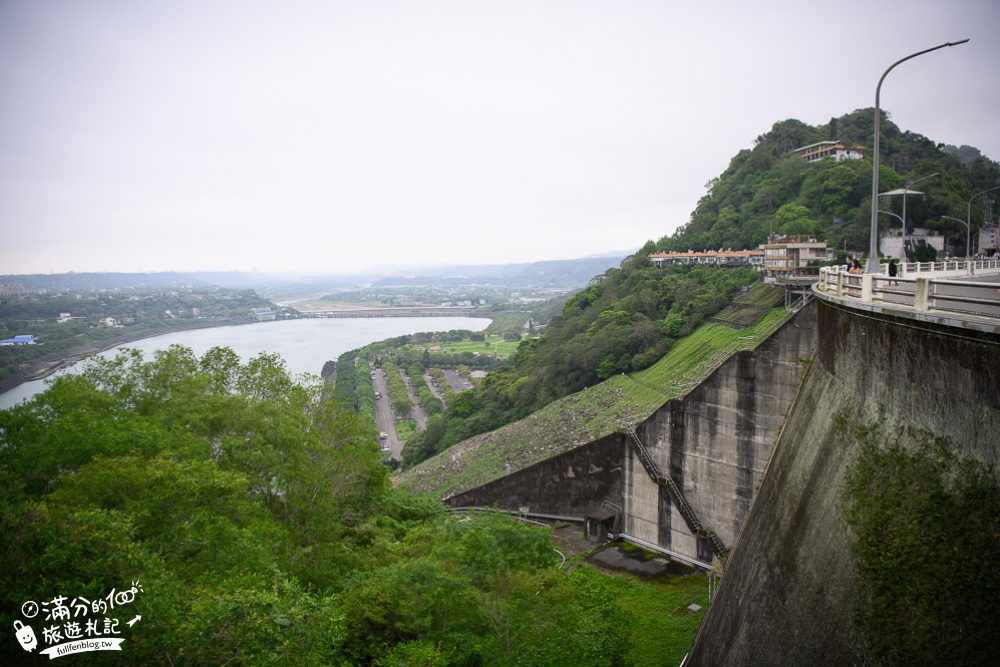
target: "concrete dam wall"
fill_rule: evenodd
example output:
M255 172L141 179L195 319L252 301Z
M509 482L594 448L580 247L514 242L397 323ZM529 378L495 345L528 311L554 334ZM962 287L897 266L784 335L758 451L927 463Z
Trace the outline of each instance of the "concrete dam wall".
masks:
M453 507L490 507L495 505L502 509L517 510L525 508L535 513L580 517L600 510L604 501L609 500L620 506L622 495L622 474L625 446L620 435L610 435L449 498L446 502Z
M728 550L735 542L772 451L772 447L815 347L815 307L809 305L754 350L738 352L688 395L668 402L635 430L660 471L669 474L702 525L716 533ZM711 564L714 549L706 538L693 533L665 485L655 482L645 471L634 448L628 448L625 462L623 503L625 518L623 533L627 538L702 564Z
M727 551L735 542L778 435L814 349L816 337L815 305L808 305L755 349L736 353L688 395L668 402L635 428L636 434L659 471L668 474L699 522L718 536ZM582 517L611 506L619 510L616 529L633 541L691 562L708 566L717 550L706 536L693 531L665 485L652 480L626 435L612 434L448 499L452 506L495 506L512 510L528 508L531 512Z
M843 518L840 496L848 467L858 458L857 446L838 432L837 422L877 423L889 435L912 427L951 439L960 455L995 465L1000 464L1000 335L938 325L915 318L848 308L836 299L819 300L817 311L817 352L784 428L716 595L684 667L730 665L856 664L851 624L856 582L850 548L852 540Z

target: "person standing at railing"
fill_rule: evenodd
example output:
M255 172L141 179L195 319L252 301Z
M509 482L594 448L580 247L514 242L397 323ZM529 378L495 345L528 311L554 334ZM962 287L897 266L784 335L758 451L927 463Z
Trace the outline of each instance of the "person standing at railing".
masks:
M895 259L890 258L888 265L888 276L891 278L897 278L897 267ZM898 281L893 280L889 283L892 285L898 285Z
M850 274L859 275L863 273L863 269L861 264L858 259L854 259L853 264L849 271Z

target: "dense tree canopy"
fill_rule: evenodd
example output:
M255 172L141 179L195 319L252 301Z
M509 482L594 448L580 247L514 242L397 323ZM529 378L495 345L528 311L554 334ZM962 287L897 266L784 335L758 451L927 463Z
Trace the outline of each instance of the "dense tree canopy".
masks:
M814 128L795 119L775 123L771 131L758 137L753 148L740 151L720 177L709 183L709 192L699 202L688 223L656 244L662 252L728 248L750 249L765 241L770 232L817 235L835 247L866 248L869 240L872 170L870 151L873 144L874 109L861 109ZM902 131L884 115L881 123L880 190L887 191L932 174L938 175L920 183L919 189L928 197L908 197L907 217L916 224L956 238L966 227L942 216L966 218L968 200L976 193L1000 184L1000 167L969 147L964 150L938 145L918 134ZM864 147L865 160L838 162L831 158L809 163L789 151L824 140L837 140L849 147ZM973 232L983 219L982 203L976 201L973 212ZM900 216L901 201L884 204ZM900 224L887 215L880 223L886 227Z

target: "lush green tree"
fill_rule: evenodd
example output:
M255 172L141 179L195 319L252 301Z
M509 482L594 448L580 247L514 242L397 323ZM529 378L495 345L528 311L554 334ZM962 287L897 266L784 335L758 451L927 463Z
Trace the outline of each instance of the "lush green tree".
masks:
M785 235L809 235L815 233L818 226L816 222L809 217L809 211L806 207L793 203L789 203L779 208L774 217L775 226L778 233Z
M714 250L721 247L752 248L763 242L771 230L816 235L839 248L846 240L850 249L865 249L870 219L870 184L872 180L870 157L859 161L837 162L831 158L809 163L789 151L826 139L838 140L849 147L871 147L873 142L874 109L860 109L814 129L796 120L777 122L771 131L757 138L752 150L740 150L720 176L708 182L708 194L699 201L688 222L655 244L658 251ZM965 151L965 162L920 134L900 131L883 110L881 124L880 190L885 191L901 187L904 183L936 172L940 176L920 185L927 194L907 214L923 226L950 231L948 223L940 222L943 215L965 217L954 209L966 203L975 191L1000 183L1000 165ZM808 213L784 227L774 216L788 204L806 207Z

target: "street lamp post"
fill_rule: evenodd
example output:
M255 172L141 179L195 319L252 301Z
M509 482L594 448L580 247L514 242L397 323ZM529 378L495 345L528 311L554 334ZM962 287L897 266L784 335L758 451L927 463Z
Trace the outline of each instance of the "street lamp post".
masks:
M944 219L955 221L959 222L967 227L967 241L966 256L966 260L968 260L970 256L970 250L969 243L971 236L970 229L971 231L971 223L954 217L948 216L940 216Z
M889 197L898 195L902 195L903 199L903 216L901 217L893 213L889 213L903 222L902 235L902 246L901 259L907 260L905 241L907 236L906 221L906 198L908 194L916 194L921 195L925 193L909 189L909 187L917 182L939 175L936 173L913 181L907 181L903 188L886 192L880 193L878 197ZM878 213L887 213L887 211L878 210Z
M967 207L967 220L966 224L967 228L967 250L966 255L967 259L971 257L970 252L971 230L971 205L973 200L977 197L985 195L985 194L994 190L1000 189L1000 185L992 188L986 189L970 198Z
M870 250L866 268L866 273L880 273L877 245L877 237L878 227L877 222L878 200L879 167L880 121L880 91L882 83L891 70L901 63L920 55L946 47L962 44L968 42L969 38L954 42L949 42L911 54L893 63L883 74L878 82L876 90L875 107L873 161L873 181L871 199L871 213Z
M879 210L878 213L883 214L889 215L901 221L905 227L905 223L903 218L899 215L893 212L884 210ZM904 228L904 234L905 230Z
M905 242L907 233L906 224L906 196L909 190L910 186L914 185L919 182L937 176L937 171L935 173L912 181L908 181L904 184L903 193L903 241L902 252L904 261L907 259Z

